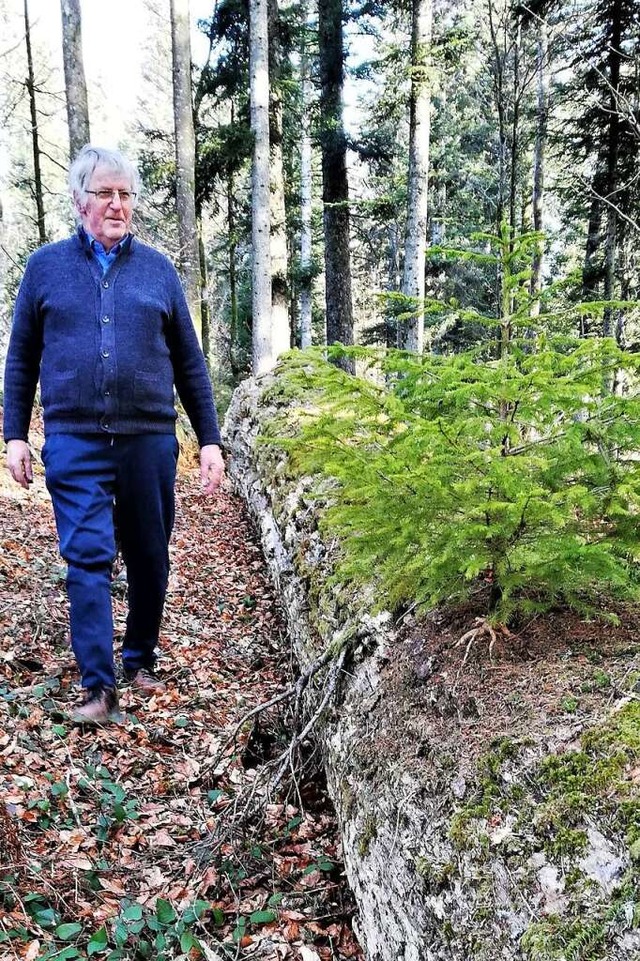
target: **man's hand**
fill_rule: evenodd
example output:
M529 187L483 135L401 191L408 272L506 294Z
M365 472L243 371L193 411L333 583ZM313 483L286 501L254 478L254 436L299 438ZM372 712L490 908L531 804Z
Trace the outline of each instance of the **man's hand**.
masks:
M218 489L222 481L224 474L225 466L220 447L216 445L207 445L201 448L200 455L200 469L202 489L205 494L212 494Z
M33 481L33 474L30 450L27 443L19 439L8 440L7 447L7 466L14 480L26 490Z

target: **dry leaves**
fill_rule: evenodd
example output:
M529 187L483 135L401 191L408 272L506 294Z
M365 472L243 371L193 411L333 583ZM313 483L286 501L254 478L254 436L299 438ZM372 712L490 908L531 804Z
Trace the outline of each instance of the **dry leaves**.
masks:
M168 682L167 692L145 703L130 690L122 689L123 723L92 731L70 725L63 713L78 696L78 675L69 647L63 565L58 556L51 510L40 475L28 496L4 483L0 487L3 524L0 539L0 913L0 955L36 959L66 949L69 957L108 956L116 947L116 919L129 912L125 937L148 917L162 918L168 932L197 901L201 905L182 936L184 957L223 960L227 955L308 961L362 957L351 928L352 902L344 881L335 821L319 784L300 784L304 805L271 804L259 834L247 839L244 852L231 846L212 861L210 838L232 812L236 796L250 781L275 735L265 724L245 766L242 757L250 731L244 733L229 768L216 764L216 755L241 716L253 706L272 697L288 682L281 624L259 550L240 503L227 489L214 500L200 495L195 473L179 479L176 528L172 548L172 575L162 636L159 669ZM113 585L117 635L122 635L126 610L122 585Z

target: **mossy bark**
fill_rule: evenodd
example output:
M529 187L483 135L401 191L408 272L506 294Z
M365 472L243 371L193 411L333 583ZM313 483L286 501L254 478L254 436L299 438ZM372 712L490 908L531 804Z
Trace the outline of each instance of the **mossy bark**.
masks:
M333 489L318 490L315 480L296 476L285 454L260 439L294 426L301 409L274 376L247 381L237 389L226 417L226 437L232 453L230 477L246 501L262 537L263 548L285 610L294 651L302 668L313 662L324 649L349 637L352 652L335 707L315 730L323 752L330 792L339 816L347 874L359 907L358 930L368 961L579 961L631 961L640 957L640 796L637 773L640 768L640 706L635 695L611 697L607 716L581 718L580 724L563 726L540 706L535 737L498 736L471 765L462 763L467 732L453 679L435 682L427 672L421 682L435 709L447 702L452 733L445 747L427 717L421 729L401 711L400 696L385 685L385 670L399 656L399 642L389 615L371 616L374 595L331 580L338 545L324 542L318 530L318 515ZM635 676L625 668L629 685Z

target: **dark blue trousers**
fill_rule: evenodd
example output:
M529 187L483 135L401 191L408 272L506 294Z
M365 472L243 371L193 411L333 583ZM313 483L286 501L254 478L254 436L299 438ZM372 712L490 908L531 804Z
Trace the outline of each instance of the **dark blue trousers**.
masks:
M169 541L174 521L174 493L178 446L175 435L155 434L105 436L94 434L53 434L48 436L42 453L47 485L52 499L61 553L68 565L67 580L73 650L80 669L83 687L116 686L113 653L113 622L110 590L112 565L116 552L114 533L114 505L121 549L127 569L129 609L122 652L125 671L153 668L169 574Z

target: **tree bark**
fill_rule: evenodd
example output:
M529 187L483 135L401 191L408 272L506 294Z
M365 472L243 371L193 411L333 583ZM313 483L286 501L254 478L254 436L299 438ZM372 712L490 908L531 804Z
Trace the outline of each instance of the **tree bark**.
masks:
M343 123L343 79L344 57L342 22L343 18L343 0L319 0L318 7L320 82L320 139L322 155L324 244L326 305L327 343L353 344L354 339L351 279L349 194L346 156L347 146ZM354 370L353 362L348 361L341 365L348 370Z
M427 231L430 116L430 50L432 31L432 0L413 0L412 27L409 170L408 181L408 201L404 266L402 290L404 296L410 299L412 316L405 329L404 349L421 354L424 348L425 255Z
M507 120L505 110L504 86L505 82L505 54L498 35L499 25L495 21L496 12L494 6L494 0L487 0L488 19L494 59L491 68L495 103L498 121L498 187L496 211L496 227L499 232L504 216L506 190Z
M238 309L237 280L236 255L237 247L235 197L235 187L233 167L229 162L227 169L226 191L227 209L229 286L230 308L229 360L234 380L240 376L240 366L237 359L240 337ZM234 119L234 108L232 103L231 110L232 124Z
M197 216L198 245L199 263L201 283L201 298L200 305L201 313L202 347L205 358L209 367L211 368L212 362L212 343L209 305L207 294L207 279L208 275L206 255L203 233L202 217L200 212Z
M520 63L522 32L521 20L519 15L516 11L513 15L515 19L514 28L513 63L513 83L512 90L513 104L511 122L510 154L509 195L509 223L511 231L511 239L515 237L517 226L517 205L518 183L520 120Z
M268 0L270 130L271 182L271 234L270 239L271 261L271 310L272 340L274 360L291 347L291 331L289 319L290 289L289 291L284 171L282 150L283 130L283 108L281 92L282 53L279 27L278 0Z
M632 845L605 809L588 810L571 825L584 834L584 849L571 858L578 884L564 886L567 852L549 844L549 771L564 765L575 781L575 764L584 755L579 733L593 727L602 732L630 698L621 698L606 711L595 702L574 725L548 711L539 694L540 674L517 689L524 695L515 702L498 672L470 664L448 673L440 662L447 638L428 640L436 621L418 621L403 635L412 613L405 612L395 630L373 583L356 588L334 578L340 543L323 535L318 516L323 508L316 480L281 470L283 453L260 442L280 419L289 424L301 401L273 390L274 377L244 380L235 392L225 419L225 439L231 452L230 478L252 515L287 621L291 646L302 674L324 654L338 658L350 642L351 650L333 697L311 731L327 774L328 790L338 815L346 871L357 905L357 933L368 961L512 961L559 956L544 932L560 930L568 941L594 923L606 939L601 956L610 961L637 961L640 937L637 918L620 925L604 925L628 895ZM331 677L318 673L307 690L305 720L315 712ZM482 728L497 702L501 705L501 731L510 735L492 740ZM460 672L466 669L484 677L472 687L473 696L459 695ZM524 703L530 728L522 723ZM326 503L335 491L325 486Z
M312 151L310 117L311 84L308 48L309 12L309 5L305 3L304 16L305 31L301 56L302 116L301 149L300 162L301 166L300 255L300 341L303 349L312 345L312 185Z
M606 189L606 173L604 167L604 158L601 153L597 158L596 167L592 181L592 193L587 230L587 234L582 272L582 288L581 295L584 302L600 299L601 293L600 287L603 277L602 265L598 258L598 252L601 247L602 239L603 206L602 199L603 193ZM580 332L581 336L586 336L590 331L590 326L586 319L582 319Z
M34 169L34 185L33 190L37 214L38 242L42 245L48 242L45 219L43 182L40 162L41 154L39 143L39 138L35 84L31 39L30 23L28 5L28 0L24 0L24 11L25 39L27 58L27 76L25 84L28 93L30 110L32 141L32 149Z
M252 323L253 370L254 376L269 370L274 366L271 314L272 301L271 292L270 209L270 163L268 9L267 0L250 0L250 80L251 126L254 137L252 173L252 242L253 250L252 273Z
M609 92L607 150L607 177L606 198L609 202L607 206L607 225L605 247L604 300L614 300L616 285L617 237L618 225L617 198L618 184L618 163L620 143L620 113L619 94L622 51L621 46L622 42L621 29L622 13L620 0L614 0L610 14L611 34L608 47L608 70ZM613 308L607 306L603 315L603 337L611 337L614 332L614 323Z
M87 91L83 60L80 0L61 0L62 41L66 102L71 162L76 157L82 147L90 141L90 130Z
M545 20L542 16L538 22L537 60L536 66L537 78L537 103L536 134L534 150L533 185L532 197L533 229L537 232L543 231L545 155L547 136L548 114L548 83L546 66L548 54L547 25ZM536 243L532 259L532 269L530 285L530 292L533 298L531 313L532 317L539 316L540 304L538 296L541 289L544 243L542 239Z
M176 165L176 200L180 249L179 264L188 303L198 336L202 341L202 281L195 201L195 139L193 109L191 91L191 58L189 0L170 0L173 74L173 97Z

